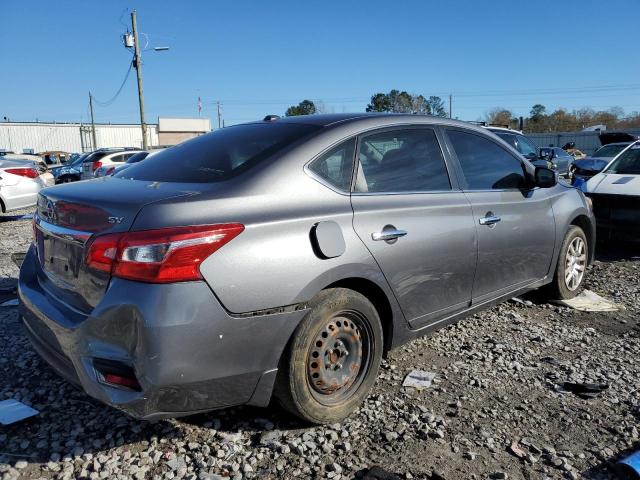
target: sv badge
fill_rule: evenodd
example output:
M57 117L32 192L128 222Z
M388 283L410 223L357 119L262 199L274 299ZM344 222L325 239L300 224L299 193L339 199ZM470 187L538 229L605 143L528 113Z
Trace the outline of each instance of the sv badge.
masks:
M108 217L108 222L111 224L121 224L124 219L124 217L119 217L112 216Z

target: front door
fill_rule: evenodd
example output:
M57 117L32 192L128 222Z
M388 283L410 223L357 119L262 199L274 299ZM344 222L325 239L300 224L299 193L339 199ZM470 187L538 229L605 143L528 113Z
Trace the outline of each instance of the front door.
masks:
M476 261L476 233L469 201L450 177L436 133L432 128L406 128L387 129L359 137L358 163L352 200L354 215L354 228L377 262L394 292L405 316L414 328L469 307Z
M529 188L521 159L486 136L459 129L447 129L447 136L460 166L464 183L463 188L472 205L474 221L478 237L478 263L473 289L473 302L480 302L506 293L545 277L548 273L555 243L555 222L547 189Z

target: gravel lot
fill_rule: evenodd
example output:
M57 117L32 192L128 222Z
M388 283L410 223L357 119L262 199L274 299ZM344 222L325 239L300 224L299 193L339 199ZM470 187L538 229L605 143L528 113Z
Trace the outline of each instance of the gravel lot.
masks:
M0 307L0 400L15 398L41 411L37 417L0 429L0 478L192 478L362 478L374 464L405 478L457 479L462 478L612 478L611 462L640 448L640 255L625 251L601 255L589 273L586 287L627 307L624 311L609 313L585 313L541 302L533 296L505 303L392 352L384 363L374 391L362 408L341 425L307 428L275 407L268 409L237 408L184 419L148 423L136 421L115 410L102 405L56 376L31 348L22 331L15 307ZM25 251L30 241L30 221L7 216L0 218L0 288L14 285L18 272L10 254ZM433 387L420 391L400 387L404 376L415 367L438 374ZM593 399L584 399L560 388L564 381L606 383L611 387Z

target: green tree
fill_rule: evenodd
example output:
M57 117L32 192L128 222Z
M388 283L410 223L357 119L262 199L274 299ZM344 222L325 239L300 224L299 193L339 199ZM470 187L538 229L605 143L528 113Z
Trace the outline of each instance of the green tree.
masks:
M292 106L287 109L285 113L286 116L311 115L316 113L317 111L316 107L313 101L305 99L296 106Z
M546 113L546 107L543 105L539 104L535 104L532 108L530 112L530 120L535 121L537 121L541 119Z
M366 108L366 112L388 112L435 115L438 116L447 116L443 101L439 97L431 96L427 99L422 95L412 95L405 91L401 91L394 89L387 93L377 93L372 96L370 102Z

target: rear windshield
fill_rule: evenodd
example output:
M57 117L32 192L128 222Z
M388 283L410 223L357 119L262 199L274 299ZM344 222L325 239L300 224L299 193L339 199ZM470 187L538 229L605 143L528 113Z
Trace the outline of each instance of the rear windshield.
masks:
M602 147L595 151L593 157L604 158L610 158L614 157L619 153L625 148L627 147L627 144L622 145L616 144L618 145L607 145Z
M192 139L160 152L142 162L136 164L116 174L116 177L139 180L165 182L196 183L224 181L250 168L257 163L321 128L313 125L279 123L248 124L229 127Z

